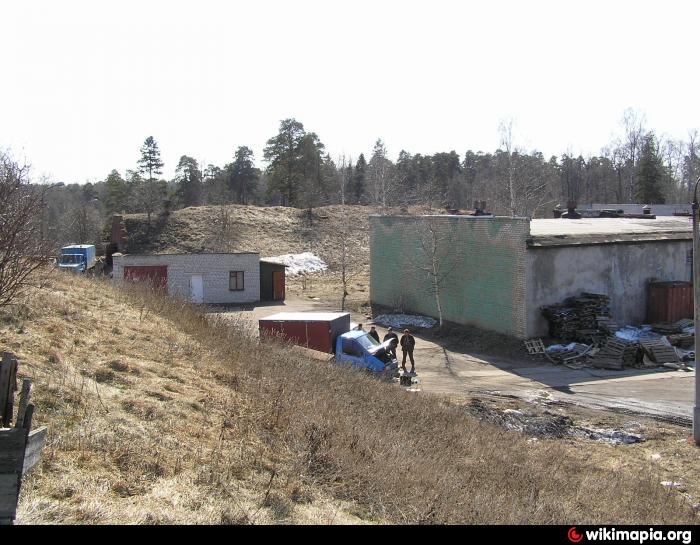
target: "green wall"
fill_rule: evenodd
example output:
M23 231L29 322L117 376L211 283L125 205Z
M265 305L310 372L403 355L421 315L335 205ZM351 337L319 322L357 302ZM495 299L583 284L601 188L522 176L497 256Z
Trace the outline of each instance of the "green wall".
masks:
M437 234L436 254L446 274L440 291L444 319L453 323L471 325L519 337L525 337L525 267L526 239L529 235L529 220L522 218L502 218L463 216L370 216L371 294L372 303L393 308L402 308L406 311L437 317L437 308L431 286L431 276L419 268L429 265L433 249L428 222Z

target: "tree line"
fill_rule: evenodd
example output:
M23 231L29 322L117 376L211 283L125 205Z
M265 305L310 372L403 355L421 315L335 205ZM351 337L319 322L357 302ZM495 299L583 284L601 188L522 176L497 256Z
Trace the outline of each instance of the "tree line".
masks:
M170 180L161 178L164 165L157 142L153 136L146 137L133 170L112 170L102 182L52 186L44 215L47 235L59 242L88 242L97 238L107 218L114 213L145 213L150 226L153 216L164 217L173 210L190 206L232 204L278 205L308 209L310 216L315 207L342 202L352 205L376 204L383 210L420 204L431 210L471 209L476 201L486 201L489 211L499 214L535 217L549 216L552 205L563 203L662 203L689 202L693 184L700 174L699 131L690 131L686 141L660 137L646 125L643 116L634 110L625 110L618 134L597 155L585 157L568 152L547 158L538 150L525 150L514 140L512 119L500 124L500 146L493 152L467 150L462 156L454 150L427 155L401 150L393 162L382 139L376 141L367 159L363 153L356 158L332 158L317 134L308 130L296 119L281 120L278 132L268 140L263 152L263 168L258 167L252 150L246 146L236 148L229 164L203 166L192 156L182 155Z

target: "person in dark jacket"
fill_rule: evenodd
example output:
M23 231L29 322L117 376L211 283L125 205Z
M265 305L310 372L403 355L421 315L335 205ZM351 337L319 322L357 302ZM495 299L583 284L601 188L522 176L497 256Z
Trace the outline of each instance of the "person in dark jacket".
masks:
M387 334L383 337L383 342L390 340L392 340L391 347L390 351L394 359L397 359L396 347L398 347L399 339L396 333L394 332L392 327L389 326Z
M413 374L415 373L415 364L413 354L414 349L415 345L415 339L410 333L408 329L404 329L404 334L401 338L400 343L403 355L402 359L402 363L401 367L404 372L407 370L405 366L407 355L411 362L412 367L410 373Z
M378 342L380 342L378 333L375 326L371 326L368 335L372 337Z

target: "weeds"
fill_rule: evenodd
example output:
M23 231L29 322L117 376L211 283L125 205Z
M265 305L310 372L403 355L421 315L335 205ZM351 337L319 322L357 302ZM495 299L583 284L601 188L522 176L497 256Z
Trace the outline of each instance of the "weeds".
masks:
M104 300L104 310L95 313L92 330L69 355L47 347L47 339L64 334L69 316L72 324L84 319L78 310L46 304L55 317L37 324L29 320L22 338L21 369L35 379L38 424L49 423L50 437L39 475L28 480L20 503L20 522L142 522L253 524L268 522L355 522L360 520L401 523L642 523L694 523L697 519L680 496L661 487L651 469L604 463L581 445L545 439L532 444L525 436L476 419L461 407L430 396L416 396L357 372L327 364L311 363L282 344L260 341L251 326L204 315L201 308L136 287L120 290L85 278L59 279L73 300L88 292ZM116 319L123 334L134 332L138 338L121 357L114 357L112 328ZM622 450L609 447L606 460L622 460ZM17 332L2 330L12 340ZM75 492L65 492L68 481Z

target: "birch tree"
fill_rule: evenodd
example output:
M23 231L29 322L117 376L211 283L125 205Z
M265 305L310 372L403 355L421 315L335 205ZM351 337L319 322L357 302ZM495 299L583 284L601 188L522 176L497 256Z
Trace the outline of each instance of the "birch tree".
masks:
M450 220L427 215L419 220L418 233L419 254L411 265L419 277L419 286L424 279L428 279L428 290L434 299L437 311L440 329L444 327L443 304L443 294L445 287L453 277L458 267L464 261L464 251L461 245L456 244L454 231L448 225L448 229L439 228Z

